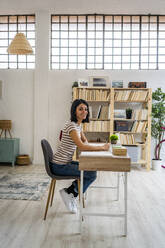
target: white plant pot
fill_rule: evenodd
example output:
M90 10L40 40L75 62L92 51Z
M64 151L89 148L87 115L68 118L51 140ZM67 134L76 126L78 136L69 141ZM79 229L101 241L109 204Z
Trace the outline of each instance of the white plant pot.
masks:
M162 160L157 160L153 159L152 162L152 169L155 170L159 170L160 169L162 164Z

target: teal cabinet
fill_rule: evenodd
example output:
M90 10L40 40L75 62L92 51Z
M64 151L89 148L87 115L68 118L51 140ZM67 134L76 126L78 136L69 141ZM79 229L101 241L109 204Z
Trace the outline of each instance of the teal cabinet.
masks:
M0 162L6 162L10 163L11 161L12 165L13 167L14 165L16 160L16 156L19 155L19 147L20 139L18 138L1 138L0 141Z

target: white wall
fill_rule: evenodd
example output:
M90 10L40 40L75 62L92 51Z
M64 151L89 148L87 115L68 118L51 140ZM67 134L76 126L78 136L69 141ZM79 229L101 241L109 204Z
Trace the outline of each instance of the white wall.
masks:
M75 0L67 1L65 0L61 1L57 0L37 1L1 0L1 5L0 14L36 14L36 70L0 70L0 78L3 82L3 97L0 101L0 119L11 119L13 122L13 128L12 132L14 136L20 137L21 143L21 153L27 153L34 159L34 163L39 163L43 162L43 158L40 143L41 138L45 137L49 139L54 149L56 148L59 132L63 124L69 117L71 99L72 83L79 78L88 78L88 76L99 75L109 76L111 80L120 79L124 80L125 87L131 81L147 81L149 87L155 89L160 86L165 90L164 82L165 74L165 70L157 71L122 71L118 70L92 71L79 70L61 71L48 71L49 37L50 13L70 14L75 13L85 13L130 14L164 14L163 11L165 8L165 1L160 0L156 1L138 1L106 0L102 1L98 0L84 1Z
M12 120L12 129L11 133L13 137L20 137L20 152L23 154L28 154L33 155L33 146L34 126L33 128L34 122L33 114L34 102L34 95L33 86L34 82L33 77L34 71L32 70L28 71L24 70L0 70L0 78L2 81L2 97L0 100L0 120L5 119Z

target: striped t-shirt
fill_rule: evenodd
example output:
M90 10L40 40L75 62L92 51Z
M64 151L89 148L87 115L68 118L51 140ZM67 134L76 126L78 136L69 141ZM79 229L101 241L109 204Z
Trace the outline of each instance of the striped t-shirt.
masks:
M65 125L63 130L62 131L62 137L61 142L57 150L53 156L52 162L59 164L66 164L72 161L72 159L74 152L76 148L76 145L71 138L69 134L72 130L76 130L80 138L81 136L81 126L74 122L68 121Z

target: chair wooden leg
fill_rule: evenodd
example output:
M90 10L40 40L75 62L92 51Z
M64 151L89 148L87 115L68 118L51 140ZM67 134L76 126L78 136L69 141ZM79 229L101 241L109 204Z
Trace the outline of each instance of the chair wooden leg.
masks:
M84 194L83 197L83 208L85 208L85 203Z
M52 192L53 180L52 178L51 183L49 189L49 191L47 201L45 212L44 216L44 220L46 220L47 213L49 205L51 193Z
M56 183L56 179L53 179L52 193L50 207L51 207L53 202L54 196L55 187Z

